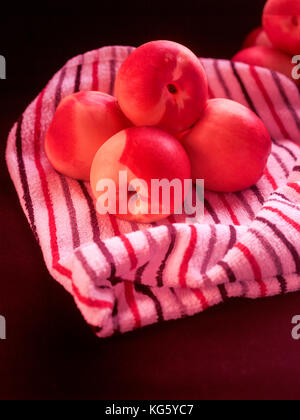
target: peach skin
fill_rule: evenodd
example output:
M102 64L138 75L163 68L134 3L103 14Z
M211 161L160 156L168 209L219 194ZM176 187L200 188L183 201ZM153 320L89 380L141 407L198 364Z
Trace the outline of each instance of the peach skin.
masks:
M136 126L156 126L174 134L178 133L192 126L198 119L208 99L208 88L206 75L200 60L187 48L177 43L169 41L154 41L143 45L136 49L123 63L116 77L115 90L117 99L122 110L129 120Z
M112 198L116 203L114 212L107 211L123 219L144 223L150 223L165 218L175 211L175 203L179 200L181 205L185 198L183 193L175 198L171 189L170 206L170 211L165 214L161 196L157 197L157 202L153 202L151 192L152 180L165 180L172 181L176 179L182 182L186 179L191 179L191 165L186 152L180 142L171 135L157 128L149 127L133 127L124 130L115 135L100 148L94 159L91 170L91 187L97 203L96 207L99 213L98 198L103 199L103 194L107 193L102 184L108 180L115 186L116 196ZM128 193L128 187L133 181L138 179L143 180L145 189L136 187ZM120 183L120 172L127 174L125 188ZM141 209L137 212L131 209L130 204L135 197L135 204ZM158 210L155 212L150 212L153 208Z
M292 58L286 54L274 48L262 47L263 46L250 47L252 48L245 49L239 52L233 57L232 61L237 62L242 62L251 65L263 67L267 68L271 70L276 71L283 74L299 85L300 82L293 78L293 71L295 64L292 63Z
M290 55L300 55L300 0L268 0L265 6L263 14L263 25L266 32L274 47Z
M243 44L243 49L249 48L255 46L273 47L272 46L272 44L266 33L262 27L259 27L250 32L246 38Z
M246 189L256 183L262 177L271 149L271 138L264 124L251 110L236 102L225 99L214 99L208 101L208 105L202 114L200 119L188 134L181 139L191 159L193 179L204 179L206 189L218 192L234 192Z
M123 114L118 105L116 99L109 95L100 92L88 91L83 91L69 96L63 99L57 109L45 137L45 149L48 159L56 170L61 173L70 177L82 180L89 180L92 161L97 151L101 145L113 135L125 128L132 125Z

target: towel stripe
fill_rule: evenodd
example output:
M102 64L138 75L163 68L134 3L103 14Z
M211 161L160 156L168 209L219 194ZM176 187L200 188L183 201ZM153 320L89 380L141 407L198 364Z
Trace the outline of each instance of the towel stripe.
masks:
M262 275L260 267L258 263L253 254L248 247L241 243L237 243L236 246L244 255L249 262L253 271L255 280L256 280L260 287L261 292L261 296L264 297L267 295L267 289L265 284L262 280Z
M237 280L235 275L232 269L226 261L221 261L216 264L219 265L225 271L229 281L229 283L235 283Z
M207 199L205 197L204 202L204 204L205 208L212 218L213 220L216 224L220 224L221 223L219 218L217 214Z
M272 71L271 73L274 80L282 97L284 102L286 106L289 110L292 116L295 121L298 130L300 130L300 119L294 108L289 100L283 85L277 72Z
M300 194L300 185L299 185L295 183L288 183L287 186L288 186L294 190L298 193Z
M279 128L284 138L292 138L287 131L275 109L275 108L267 91L261 80L257 71L255 67L254 66L250 66L250 72L256 83L262 93L265 100L271 112L273 117Z
M124 285L124 291L126 300L129 307L133 315L135 322L135 327L136 329L141 327L141 318L137 304L134 295L134 286L132 282L128 281L123 281Z
M259 232L255 229L251 228L248 230L254 235L261 244L265 250L268 254L274 264L275 267L278 275L282 275L283 273L283 268L280 256L277 254L274 248L266 238Z
M25 202L25 206L29 219L30 225L36 239L39 243L39 239L35 222L35 218L33 204L32 199L30 194L28 180L23 157L22 144L22 130L23 116L21 116L18 121L16 129L16 137L15 141L16 143L17 159L19 175L21 182L23 193L23 198Z
M266 166L264 173L264 174L266 178L269 182L271 185L273 189L274 190L278 189L278 186L275 180L269 171L267 167Z
M179 271L179 282L181 286L181 287L185 288L187 286L186 283L186 275L188 270L188 266L191 259L194 253L197 242L197 230L195 226L194 225L190 225L190 229L191 233L190 240L186 249L185 253L183 257Z
M240 224L232 208L229 203L224 194L219 194L219 198L220 198L223 204L227 210L231 218L234 225L240 225Z
M159 300L155 295L149 286L147 286L143 284L135 283L134 286L136 291L150 298L153 302L155 306L156 312L157 312L158 322L163 322L164 320L163 312L161 304Z
M157 284L158 288L163 286L163 275L167 261L173 250L175 245L176 235L176 231L175 226L171 224L167 226L167 227L170 238L170 243L168 249L156 275Z
M283 233L275 224L264 218L260 216L256 218L256 220L268 226L273 232L281 241L286 247L290 252L294 260L296 268L296 272L299 273L300 271L300 259L299 255L297 251L293 245L286 237Z
M231 65L234 75L236 78L238 82L242 92L248 104L252 111L259 115L249 94L240 76L235 63L231 61Z
M299 233L300 231L300 225L290 218L284 214L278 209L268 206L267 206L263 208L265 209L263 210L268 210L272 212L277 214L283 219L290 225L294 227Z
M287 293L287 283L284 277L280 275L281 276L277 276L277 279L280 285L281 290L281 294L283 295Z
M38 171L44 198L48 212L48 224L50 235L50 245L52 257L52 265L54 269L71 280L74 294L79 301L87 306L94 307L101 309L108 308L112 308L112 303L110 302L88 298L82 295L77 287L72 280L72 272L60 264L59 261L60 257L57 239L57 232L54 211L46 176L40 160L40 150L41 128L40 124L41 120L43 98L46 90L44 89L38 98L36 105L35 118L34 147L34 154L35 164Z
M210 261L215 247L217 243L217 236L216 227L213 225L209 225L210 233L208 245L202 264L200 271L202 275L203 274L206 273Z

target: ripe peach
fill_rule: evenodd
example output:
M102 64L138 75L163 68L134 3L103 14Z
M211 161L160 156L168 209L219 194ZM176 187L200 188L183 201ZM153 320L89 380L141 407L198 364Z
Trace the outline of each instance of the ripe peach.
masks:
M113 136L100 148L95 157L91 169L91 185L93 193L96 199L102 198L105 202L105 207L113 208L106 201L112 200L116 201L115 209L112 213L123 219L149 223L166 217L173 213L176 208L176 202L182 204L184 200L184 188L177 198L171 188L170 201L170 210L167 214L163 212L162 194L158 196L155 203L151 193L152 180L167 180L171 182L177 178L183 185L185 179L191 179L191 165L187 154L180 142L171 135L157 128L151 127L133 127L124 130ZM144 188L140 188L133 184L134 189L128 194L128 186L136 179L143 180ZM106 179L114 183L116 194L114 199L112 192L106 184ZM136 198L135 204L140 208L140 213L133 211L130 207L130 201ZM126 175L125 186L120 183L120 175L123 171ZM151 213L156 204L157 212ZM111 193L110 198L102 195Z
M117 103L116 99L109 95L100 92L88 91L83 91L66 97L61 102L58 107L45 137L45 150L48 158L56 170L65 175L78 179L85 180L89 180L92 161L99 147L114 134L123 129L130 126L131 124L122 113Z
M273 48L263 47L261 46L251 47L252 48L245 49L239 52L233 57L232 61L237 62L242 62L247 64L252 65L263 67L279 72L285 75L296 83L296 80L292 77L294 65L292 62L292 58L280 51Z
M263 25L273 45L284 52L291 55L296 55L300 54L300 4L299 0L268 0L265 6L263 14Z
M177 43L169 41L153 41L139 47L128 57L122 65L116 77L115 90L120 107L129 120L136 126L156 126L169 132L175 134L188 128L196 122L205 106L208 96L208 88L206 75L200 60L187 48Z
M206 108L202 114L200 119L188 134L181 140L191 159L193 179L204 179L206 189L219 192L234 192L248 188L257 182L263 174L271 149L271 141L270 136L264 124L251 110L236 102L224 99L209 100Z
M243 45L243 49L249 48L255 46L259 46L272 47L272 44L266 33L262 27L259 27L250 32L246 38Z

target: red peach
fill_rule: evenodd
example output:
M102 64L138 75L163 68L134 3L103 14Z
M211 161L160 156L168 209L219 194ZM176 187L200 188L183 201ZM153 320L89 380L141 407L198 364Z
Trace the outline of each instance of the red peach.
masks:
M57 109L47 132L45 139L45 150L48 158L56 170L63 174L73 178L84 180L89 180L92 161L100 146L113 135L125 128L130 126L131 124L122 113L117 103L116 99L109 95L100 92L88 91L83 91L66 97L62 100Z
M293 78L293 71L294 65L291 57L276 49L266 47L258 46L245 49L239 52L233 57L232 61L237 62L242 62L248 64L267 68L271 70L276 71L285 75L296 83L298 82Z
M182 204L185 198L183 189L179 197L175 197L171 188L170 205L170 213L163 213L162 195L156 203L151 202L151 180L167 180L171 182L176 179L183 184L185 179L191 179L191 165L187 154L180 142L171 135L157 128L151 127L133 127L124 130L115 135L100 148L94 159L91 170L91 187L96 200L108 191L99 189L99 183L110 179L116 187L116 204L115 213L119 218L144 223L148 223L165 218L174 212L177 200ZM126 173L127 182L125 186L125 192L133 180L140 179L145 183L148 192L135 190L140 201L141 210L139 215L132 211L129 206L129 200L133 198L129 193L125 203L125 211L121 210L120 205L119 194L124 194L123 186L120 186L119 179L122 170ZM157 213L151 213L151 206L157 204Z
M296 55L300 54L300 4L299 0L268 0L265 6L263 14L263 25L273 45L277 48L290 55Z
M259 46L272 47L272 44L266 33L262 27L259 27L250 32L246 38L243 45L243 49L249 48L255 46Z
M169 41L154 41L143 45L135 50L123 63L116 77L115 90L120 107L129 120L136 126L157 126L175 135L193 125L199 117L208 99L208 88L206 75L200 60L187 48L177 43Z
M226 99L214 99L208 101L208 105L202 114L200 119L190 132L181 140L191 159L193 179L204 179L205 187L209 190L220 192L236 192L247 188L253 185L261 178L271 150L271 141L270 136L264 124L251 110L236 102Z

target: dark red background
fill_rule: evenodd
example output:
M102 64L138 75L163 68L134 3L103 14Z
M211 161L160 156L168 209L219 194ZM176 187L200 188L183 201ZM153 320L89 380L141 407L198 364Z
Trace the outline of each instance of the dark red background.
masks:
M291 339L291 318L300 312L300 293L259 301L235 300L191 318L154 326L122 336L104 340L94 337L69 296L48 274L40 252L22 212L4 163L4 152L7 135L14 121L41 89L56 70L60 68L68 58L88 50L111 44L127 44L135 46L152 39L170 39L186 44L199 55L230 58L239 47L246 33L260 23L260 15L264 0L211 1L184 1L180 9L163 2L158 9L155 2L145 1L143 11L135 8L133 12L115 7L115 15L110 14L106 9L89 15L77 15L74 4L62 10L48 10L48 15L2 15L0 26L0 53L7 58L7 81L0 80L0 113L1 181L0 314L7 318L7 341L0 341L0 399L92 399L300 399L300 343Z

